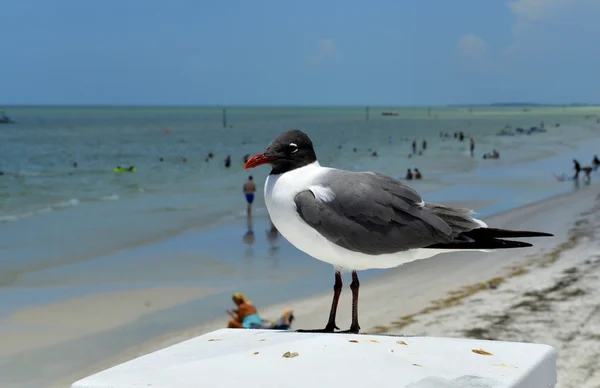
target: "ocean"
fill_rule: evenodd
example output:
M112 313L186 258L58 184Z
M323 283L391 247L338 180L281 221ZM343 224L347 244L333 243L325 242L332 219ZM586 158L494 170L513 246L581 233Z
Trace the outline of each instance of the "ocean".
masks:
M87 260L154 243L160 240L245 217L245 203L240 189L248 175L252 173L261 188L269 168L243 171L243 156L262 151L275 136L287 129L297 128L307 132L313 140L321 164L351 170L373 170L401 179L409 168L419 168L424 175L423 181L412 181L411 185L425 195L435 199L436 192L460 200L486 199L503 208L525 203L565 190L566 184L557 184L551 173L570 173L572 157L577 157L586 165L592 157L591 150L586 154L577 150L596 140L600 127L596 120L597 108L474 108L460 107L370 108L368 121L363 107L231 107L227 109L227 127L223 129L222 110L218 107L16 107L8 110L17 124L0 127L0 182L0 286L18 286L23 274ZM528 129L543 122L547 132L529 135L496 136L504 126ZM410 158L412 139L421 147L422 140L427 140L427 150ZM255 205L257 216L266 216L263 199L259 192ZM500 160L485 160L480 156L495 149L500 152ZM136 166L136 173L114 173L113 167ZM475 157L469 155L469 137L476 140ZM466 133L465 141L457 141L453 134L459 131ZM397 111L399 116L381 116L382 111ZM227 154L232 158L231 168L223 166ZM441 138L439 133L448 133L451 138ZM210 152L215 158L204 161Z

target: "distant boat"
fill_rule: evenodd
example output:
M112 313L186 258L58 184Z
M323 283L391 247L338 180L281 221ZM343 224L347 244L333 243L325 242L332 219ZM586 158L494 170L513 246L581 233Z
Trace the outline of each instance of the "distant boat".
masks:
M390 111L385 111L387 112L382 112L381 115L384 116L398 116L398 112Z
M9 118L4 112L0 112L0 124L5 124L14 123L14 121Z

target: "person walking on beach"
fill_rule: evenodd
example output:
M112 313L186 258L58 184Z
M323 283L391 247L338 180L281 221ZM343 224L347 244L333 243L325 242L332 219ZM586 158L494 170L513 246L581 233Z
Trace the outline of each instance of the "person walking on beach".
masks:
M253 176L251 174L248 178L248 180L244 183L243 187L243 191L245 195L248 204L247 208L247 212L248 216L251 216L252 205L254 198L254 197L256 190L256 186L253 180Z
M417 145L416 140L413 140L412 145L412 153L415 154L417 150Z
M592 167L587 166L583 167L581 167L580 163L575 159L573 160L574 166L574 168L576 172L574 177L573 179L578 182L579 174L582 170L583 171L585 175L586 181L589 182L591 178Z

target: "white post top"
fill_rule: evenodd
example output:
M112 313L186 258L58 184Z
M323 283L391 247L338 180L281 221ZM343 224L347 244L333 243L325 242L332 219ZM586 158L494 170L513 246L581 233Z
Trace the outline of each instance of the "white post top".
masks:
M369 335L296 333L291 331L234 329L222 329L177 344L119 365L73 383L72 388L131 388L135 387L168 388L214 387L225 388L364 388L368 387L381 388L553 388L556 384L556 353L553 347L545 345L463 339Z

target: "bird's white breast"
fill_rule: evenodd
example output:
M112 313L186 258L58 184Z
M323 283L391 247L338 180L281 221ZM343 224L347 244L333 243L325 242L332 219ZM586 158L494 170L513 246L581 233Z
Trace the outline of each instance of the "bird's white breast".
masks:
M302 251L315 258L331 264L340 269L353 270L361 270L379 268L392 268L409 262L434 256L445 251L418 249L392 254L374 255L366 255L346 249L331 242L302 220L297 211L294 199L298 193L310 189L314 193L317 200L326 202L335 198L335 193L317 183L320 177L331 169L320 166L317 161L309 165L278 175L269 175L265 184L265 201L271 220L278 230L289 242Z
M294 199L297 194L308 189L314 185L320 174L328 171L316 162L309 165L278 175L269 175L265 184L265 201L271 220L281 234L297 248L318 259L329 262L326 258L334 254L325 242L330 243L315 230L304 222L297 213Z

